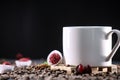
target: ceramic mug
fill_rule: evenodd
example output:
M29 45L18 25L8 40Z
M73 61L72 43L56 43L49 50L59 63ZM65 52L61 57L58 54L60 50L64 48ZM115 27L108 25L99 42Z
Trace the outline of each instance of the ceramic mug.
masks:
M84 65L88 65L88 64L92 66L111 66L112 63L111 60L113 56L117 50L120 44L120 31L116 29L113 29L113 31L111 26L69 26L67 27L63 27L63 55L65 60L65 64L74 65L82 64ZM116 43L113 48L112 50L112 35L110 34L115 33L116 33L118 37L118 39Z

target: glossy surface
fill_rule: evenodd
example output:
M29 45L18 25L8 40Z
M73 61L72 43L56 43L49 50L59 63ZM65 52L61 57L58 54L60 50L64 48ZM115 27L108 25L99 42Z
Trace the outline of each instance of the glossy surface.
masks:
M110 34L108 39L106 39L107 32L108 34L111 30L112 32L112 27L108 26L85 26L87 27L83 26L73 26L71 27L63 27L63 53L65 60L66 64L74 65L78 65L80 63L84 65L86 65L90 64L92 66L110 66L111 64L111 59L110 57L109 61L105 61L106 59L109 55L112 49L112 34L111 36Z

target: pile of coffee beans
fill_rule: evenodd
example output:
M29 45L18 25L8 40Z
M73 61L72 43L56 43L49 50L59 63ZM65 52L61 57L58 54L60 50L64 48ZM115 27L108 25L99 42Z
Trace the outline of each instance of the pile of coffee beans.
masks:
M51 70L50 67L45 65L39 66L31 65L33 66L25 67L15 67L15 70L13 71L0 74L0 80L120 80L120 75L119 71L118 73L109 73L111 72L107 73L109 72L104 73L92 74L94 73L88 74L76 74L75 70L74 72L73 70L72 74L67 74L67 71L63 70L58 70L60 69L56 70Z

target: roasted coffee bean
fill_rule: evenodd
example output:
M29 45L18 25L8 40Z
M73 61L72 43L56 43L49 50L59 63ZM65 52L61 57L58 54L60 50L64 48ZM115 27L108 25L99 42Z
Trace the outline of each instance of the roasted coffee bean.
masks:
M46 75L49 76L52 74L49 72L47 72Z
M2 74L2 79L5 80L9 79L9 75L5 74L3 76Z
M44 80L45 77L42 75L38 75L38 79L40 80Z
M30 80L29 76L25 75L27 76L23 76L23 80Z
M50 74L50 76L46 76L44 80L53 80L53 78ZM42 80L41 78L40 80Z
M42 68L38 69L34 69L36 68L36 65L32 66L22 67L15 67L15 70L13 71L0 74L0 80L84 80L82 79L87 80L120 80L120 72L113 73L109 72L105 73L105 72L103 73L92 74L94 73L87 74L89 73L83 74L78 74L77 76L76 71L77 70L73 70L72 73L73 74L67 74L67 71L65 70L61 70L59 69L55 70L51 70L50 67Z

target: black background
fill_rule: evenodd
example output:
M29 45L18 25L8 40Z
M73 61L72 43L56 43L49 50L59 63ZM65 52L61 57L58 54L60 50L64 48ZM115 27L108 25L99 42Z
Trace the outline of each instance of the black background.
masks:
M42 58L46 58L49 53L50 52L55 49L56 49L62 52L62 30L63 26L87 26L85 25L92 26L96 26L94 25L103 26L112 26L114 30L115 29L119 29L120 23L120 12L119 3L101 2L94 3L84 2L72 2L74 1L65 2L43 3L30 1L26 2L1 2L0 9L0 58L15 58L15 55L20 52L21 53L25 56L28 56L32 58L38 58L38 59ZM119 49L113 59L114 60L119 60L120 54L119 56L120 49ZM116 40L116 36L117 35L113 34L113 45L115 44Z

